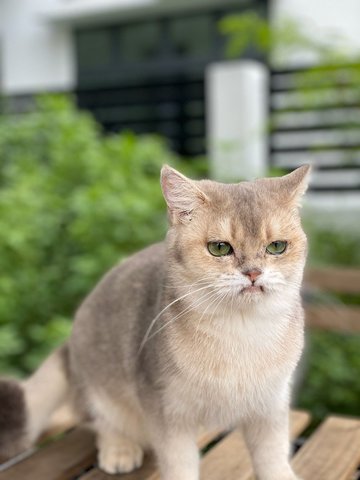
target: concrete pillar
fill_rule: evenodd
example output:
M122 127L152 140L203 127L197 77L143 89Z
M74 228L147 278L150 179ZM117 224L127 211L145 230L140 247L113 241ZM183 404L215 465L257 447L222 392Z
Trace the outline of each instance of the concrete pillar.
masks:
M260 62L249 60L243 61L219 62L209 66L206 73L207 140L211 174L212 178L222 181L234 181L254 179L265 175L268 162L268 134L267 130L268 110L268 69Z

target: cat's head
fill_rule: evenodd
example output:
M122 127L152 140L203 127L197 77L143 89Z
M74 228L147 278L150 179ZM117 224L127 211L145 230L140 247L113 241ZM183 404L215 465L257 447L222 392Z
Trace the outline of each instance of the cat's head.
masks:
M161 183L169 214L170 224L168 242L173 278L178 279L180 284L191 285L203 293L218 292L218 299L225 297L247 304L254 304L274 295L278 297L299 292L307 250L306 236L302 230L299 213L300 200L308 185L310 167L306 165L283 177L260 179L253 182L241 182L237 184L224 184L208 180L196 181L189 179L170 167L164 165L161 175Z

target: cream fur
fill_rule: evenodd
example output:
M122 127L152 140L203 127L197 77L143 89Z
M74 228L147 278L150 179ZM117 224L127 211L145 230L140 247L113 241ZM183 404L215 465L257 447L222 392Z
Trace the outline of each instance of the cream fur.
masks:
M59 352L55 351L41 366L32 376L22 383L25 395L25 400L27 408L28 421L27 428L27 435L29 443L35 441L39 436L50 424L49 420L54 412L65 402L69 391L69 385L62 365L62 361Z
M131 257L108 273L84 302L77 313L72 334L66 349L67 369L55 354L23 385L29 415L28 430L31 440L44 428L46 420L70 392L80 414L90 419L97 434L100 466L109 473L130 471L141 464L143 450L150 446L155 450L163 480L199 480L199 457L195 440L199 428L227 428L240 425L243 429L258 480L297 480L289 464L288 417L292 376L303 349L303 311L301 306L300 289L307 248L297 206L307 186L308 168L303 167L284 177L227 185L209 181L192 181L167 166L162 173L162 187L169 211L170 227L165 243L153 246ZM216 258L206 249L209 241L225 241L232 245L232 254ZM287 241L287 248L282 255L274 256L266 252L267 245L276 240ZM250 291L252 283L246 272L255 269L260 273Z

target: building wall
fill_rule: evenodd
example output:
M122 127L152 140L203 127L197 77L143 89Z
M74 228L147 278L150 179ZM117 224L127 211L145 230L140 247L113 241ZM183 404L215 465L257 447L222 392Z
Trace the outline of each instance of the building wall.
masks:
M0 87L3 94L10 95L29 93L45 90L61 90L73 88L74 83L74 69L72 40L69 30L65 27L54 27L45 21L42 15L43 6L57 0L1 0L0 5L0 27L1 57L2 61L1 68L1 82Z
M127 9L156 3L157 0L0 0L0 93L11 96L47 91L72 90L76 82L74 44L72 33L75 23L90 21L94 24L101 19L97 12L103 11L103 16L107 13L112 18L113 12L117 11L117 15L122 15L122 8ZM344 0L340 1L328 0L270 0L270 18L274 26L284 18L290 18L297 22L305 33L319 41L336 46L344 47L356 55L360 48L360 30L358 25L360 16L360 0ZM360 205L359 193L348 194L347 200L343 195L332 196L332 202L323 195L314 195L311 201L313 205L317 203L320 211L331 206L329 211L333 211L334 203L349 212L349 205L355 208L357 216ZM300 65L315 60L311 52L300 49L296 52L280 49L274 52L273 58L278 66ZM61 21L56 21L56 11L60 12Z
M155 0L87 0L73 0L69 3L62 0L1 0L0 5L0 88L3 93L13 95L48 90L65 90L73 88L75 82L74 47L71 34L72 27L65 22L52 22L50 12L62 11L63 18L67 13L78 21L82 12L92 12L116 8L121 9L134 5L156 3ZM345 45L354 52L360 50L360 30L357 25L360 17L360 0L343 0L339 2L328 0L272 0L270 4L270 17L275 24L283 18L294 18L310 36L316 35L316 38L335 45ZM303 50L290 54L281 49L274 52L275 63L300 64L314 59L312 54Z
M329 0L272 0L270 4L270 18L274 25L278 25L283 19L291 19L297 22L303 32L308 36L319 42L339 48L355 56L359 54L360 50L360 30L359 26L360 10L360 0L343 0L339 1ZM295 52L290 52L286 49L280 48L273 52L273 61L277 64L289 66L301 65L316 60L316 56L309 50L299 49Z

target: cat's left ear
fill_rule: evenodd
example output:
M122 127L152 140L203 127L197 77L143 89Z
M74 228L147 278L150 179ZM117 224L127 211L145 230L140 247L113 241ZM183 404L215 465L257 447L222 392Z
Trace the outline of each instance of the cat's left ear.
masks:
M280 177L280 181L282 185L282 188L286 190L288 197L298 205L300 206L301 198L305 193L307 189L309 184L311 171L311 167L309 164L305 164L292 172L282 177Z
M166 201L170 216L171 223L184 223L191 220L192 212L199 206L208 200L205 194L197 187L196 182L188 178L167 165L164 165L161 171L161 185L164 197Z

